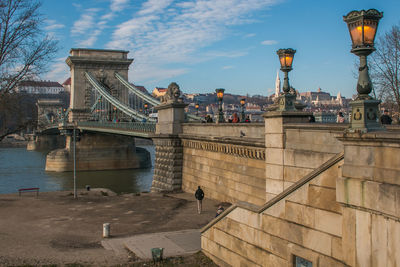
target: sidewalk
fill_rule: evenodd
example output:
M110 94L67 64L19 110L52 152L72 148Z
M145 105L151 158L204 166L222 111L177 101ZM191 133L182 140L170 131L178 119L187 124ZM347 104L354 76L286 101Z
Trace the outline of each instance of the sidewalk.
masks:
M101 243L105 249L114 251L115 255L124 255L128 254L128 250L134 253L138 257L143 260L147 260L152 259L151 250L153 248L164 248L163 256L166 257L182 256L183 255L196 253L196 252L201 250L200 235L200 229L192 229L190 230L186 230L137 235L131 237L111 239L104 239Z

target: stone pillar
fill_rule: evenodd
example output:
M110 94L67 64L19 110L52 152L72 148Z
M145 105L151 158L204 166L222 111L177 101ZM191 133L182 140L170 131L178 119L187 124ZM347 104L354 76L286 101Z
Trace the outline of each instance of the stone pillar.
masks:
M66 60L71 72L71 87L70 104L69 121L87 121L90 117L90 109L93 104L92 86L87 80L85 76L85 72L89 72L95 76L103 85L109 89L110 94L122 101L128 102L128 92L126 88L124 88L116 78L114 74L117 72L127 80L129 65L132 63L133 59L127 59L128 51L118 50L89 49L83 48L72 48L70 51L70 55Z
M400 257L398 252L400 248L400 165L400 133L377 132L364 134L346 132L338 139L344 143L344 163L342 167L342 174L336 179L336 200L342 204L343 224L343 235L342 239L343 259L345 263L351 266L395 266L400 263Z
M184 121L184 109L187 105L182 102L172 101L161 104L155 108L158 110L158 122L156 126L156 134L153 138L153 140L156 150L155 166L152 187L152 191L160 192L163 191L174 191L181 190L182 182L183 149L181 141L178 135L182 132L182 124Z
M284 190L284 178L285 152L284 154L286 140L284 128L284 123L303 123L308 122L308 117L312 114L308 112L294 111L271 111L264 114L265 124L265 141L266 151L265 155L266 167L266 201L268 201Z

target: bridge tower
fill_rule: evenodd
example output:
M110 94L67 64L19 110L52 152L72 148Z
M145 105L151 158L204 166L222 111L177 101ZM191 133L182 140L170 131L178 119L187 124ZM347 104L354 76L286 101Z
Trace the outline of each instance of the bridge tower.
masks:
M85 121L89 119L90 113L90 108L94 100L92 94L92 87L85 76L85 72L90 72L104 85L109 89L111 95L123 101L126 100L126 104L128 100L128 94L127 89L122 86L115 77L113 73L117 72L128 81L128 70L130 65L133 61L133 59L127 59L128 51L118 50L89 49L85 48L72 48L70 51L70 55L66 60L71 72L71 89L70 104L69 121Z

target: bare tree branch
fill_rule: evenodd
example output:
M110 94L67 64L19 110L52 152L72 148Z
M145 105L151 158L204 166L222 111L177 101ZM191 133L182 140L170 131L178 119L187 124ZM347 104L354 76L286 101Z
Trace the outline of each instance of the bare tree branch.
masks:
M396 111L400 112L400 25L394 25L391 30L387 32L377 40L375 47L376 47L376 51L371 56L371 62L370 66L371 70L371 77L378 94L379 99L385 102L392 103L396 103Z
M21 118L16 118L17 115L27 115L19 112L20 106L13 107L11 106L21 104L17 101L7 101L21 80L37 77L45 72L48 64L53 58L58 49L57 42L45 34L42 28L44 17L38 12L42 4L37 0L0 0L0 101L1 105L0 110L0 140L6 135L24 128L33 119ZM14 112L13 128L9 127L7 119L9 116L8 112Z

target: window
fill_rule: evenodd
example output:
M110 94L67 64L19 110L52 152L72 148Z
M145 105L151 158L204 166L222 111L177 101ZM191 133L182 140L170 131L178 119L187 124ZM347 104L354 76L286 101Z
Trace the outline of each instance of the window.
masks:
M312 262L309 261L298 256L294 255L294 266L297 267L312 267Z

